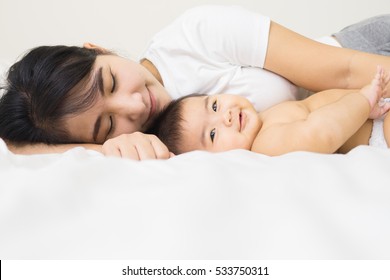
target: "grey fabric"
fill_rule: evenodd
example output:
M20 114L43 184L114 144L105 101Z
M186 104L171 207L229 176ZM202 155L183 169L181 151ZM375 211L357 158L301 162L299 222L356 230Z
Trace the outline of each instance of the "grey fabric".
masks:
M339 32L334 34L333 35L343 47L378 54L390 56L390 14L386 14L370 18L349 26L343 29Z

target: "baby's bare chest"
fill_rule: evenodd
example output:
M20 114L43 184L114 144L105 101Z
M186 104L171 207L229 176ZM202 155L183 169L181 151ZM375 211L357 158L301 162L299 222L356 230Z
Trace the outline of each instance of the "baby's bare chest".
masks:
M281 104L275 106L267 110L263 115L263 121L265 126L272 125L278 123L278 124L283 123L289 123L304 120L309 116L309 111L306 106L299 102L293 101L289 102L285 102Z

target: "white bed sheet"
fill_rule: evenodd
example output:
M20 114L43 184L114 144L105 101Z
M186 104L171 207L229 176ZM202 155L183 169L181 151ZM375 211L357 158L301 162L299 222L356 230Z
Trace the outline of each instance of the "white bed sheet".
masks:
M73 149L64 154L24 156L12 154L0 140L0 259L390 259L390 151L361 146L346 155L324 155L302 152L291 153L280 157L269 157L241 150L217 154L193 152L164 161L148 161L140 162L104 157L97 153L80 148Z

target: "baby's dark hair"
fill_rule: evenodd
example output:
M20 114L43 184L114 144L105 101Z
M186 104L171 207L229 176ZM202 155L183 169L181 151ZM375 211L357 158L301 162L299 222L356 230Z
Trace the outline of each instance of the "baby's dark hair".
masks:
M15 143L35 143L40 142L48 144L56 144L72 142L64 126L63 120L67 116L87 110L94 102L98 85L96 81L92 79L93 68L97 55L101 54L101 50L90 49L73 46L41 46L31 50L21 59L10 67L4 87L4 94L0 100L0 137ZM86 84L92 80L92 85L86 90Z
M170 151L176 155L183 153L182 133L183 133L183 120L182 114L183 102L190 97L205 96L201 94L191 94L182 97L169 103L158 115L156 119L146 133L153 134L157 136L167 147Z

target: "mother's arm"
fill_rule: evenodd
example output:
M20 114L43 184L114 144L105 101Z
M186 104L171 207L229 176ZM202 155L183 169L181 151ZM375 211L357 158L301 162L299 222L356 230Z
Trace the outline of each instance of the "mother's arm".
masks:
M9 141L5 141L9 150L13 153L16 154L30 155L35 154L43 154L58 153L62 153L76 147L83 147L90 150L94 150L102 153L102 145L94 144L55 144L57 145L52 144L50 145L42 143L31 143L25 144L13 143Z
M376 71L378 65L382 65L386 69L390 69L390 57L366 53L344 48L332 47L307 38L292 31L272 21L270 31L268 48L264 68L282 76L299 86L315 92L335 88L342 88L351 89L360 88L370 82ZM390 96L390 89L388 86L387 91L387 96Z
M77 147L84 147L84 148L97 151L107 156L112 156L126 158L135 160L156 159L167 159L173 156L165 145L154 135L146 134L140 132L136 132L131 134L124 134L106 141L103 145L83 143L77 144L67 144L49 145L41 143L33 144L16 144L6 141L8 149L15 154L24 154L26 155L35 154L62 153L70 149Z

